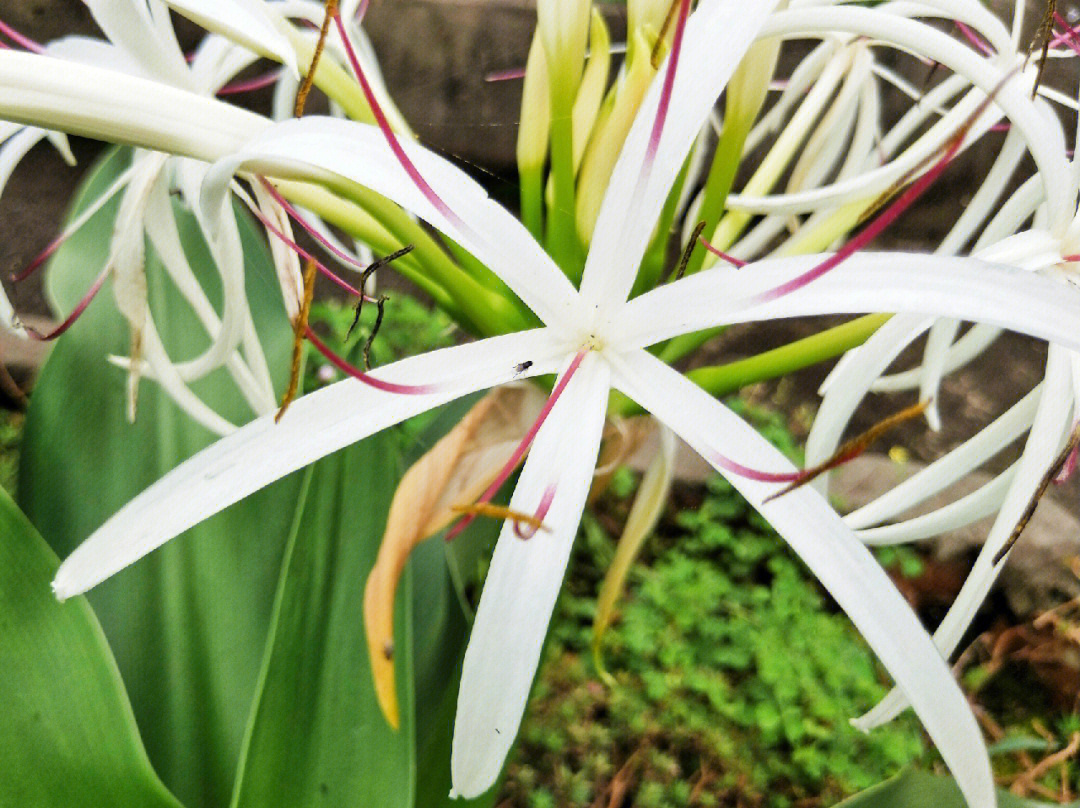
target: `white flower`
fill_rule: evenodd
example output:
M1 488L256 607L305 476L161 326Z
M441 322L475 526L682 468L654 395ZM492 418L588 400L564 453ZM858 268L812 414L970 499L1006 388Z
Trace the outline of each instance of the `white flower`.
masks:
M228 227L228 187L236 170L327 181L346 191L355 182L392 199L445 232L498 274L545 324L541 327L416 356L326 388L296 401L278 425L265 415L187 461L126 506L64 561L53 585L59 597L78 595L208 516L290 472L408 417L480 389L526 376L559 372L561 376L510 503L512 510L539 515L547 529L522 542L513 524L505 524L491 564L465 660L452 762L454 789L463 796L478 795L493 784L516 733L593 472L609 391L621 389L682 437L733 483L788 541L853 620L915 708L973 806L995 803L990 767L978 728L942 657L872 556L815 491L807 487L766 503L778 477L794 472L792 465L737 416L644 349L660 339L725 323L812 314L881 311L917 312L989 322L1080 349L1073 324L1080 313L1080 295L1019 270L969 259L893 254L860 254L789 295L822 260L816 256L762 261L740 270L717 268L626 301L655 218L691 143L741 56L767 21L773 3L707 0L693 13L685 31L680 64L694 67L675 71L665 126L653 131L669 67L662 68L627 139L599 215L581 289L577 291L520 224L455 167L414 143L399 143L411 164L406 171L379 129L313 117L268 128L260 119L202 98L137 80L97 86L94 75L59 78L16 71L21 54L0 54L0 110L23 119L64 118L78 131L173 148L203 159L223 158L208 176L202 195L205 220ZM58 98L68 102L76 84L85 97L57 113Z

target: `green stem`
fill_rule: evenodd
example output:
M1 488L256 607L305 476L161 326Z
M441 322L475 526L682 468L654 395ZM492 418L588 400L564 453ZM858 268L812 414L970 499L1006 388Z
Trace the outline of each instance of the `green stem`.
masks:
M519 175L521 199L521 220L529 231L538 242L543 242L543 166L527 167L519 167Z
M580 282L583 266L580 244L577 238L575 218L575 174L573 164L572 123L572 105L566 104L563 94L553 93L551 131L551 166L552 202L548 217L547 247L549 252L560 267L575 284Z
M686 377L715 397L728 395L750 384L783 376L795 371L837 356L863 343L893 315L887 314L870 314L766 352L719 366L702 367L688 372ZM613 396L608 409L612 415L626 416L641 413L641 408L622 395Z

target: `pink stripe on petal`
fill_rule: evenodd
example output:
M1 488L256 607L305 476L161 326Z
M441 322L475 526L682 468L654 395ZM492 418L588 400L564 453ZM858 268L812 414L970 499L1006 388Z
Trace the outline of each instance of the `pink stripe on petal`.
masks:
M477 500L477 503L486 503L495 495L524 457L539 430L580 365L589 350L583 347L575 356L564 375L558 382L546 401L533 424L519 443L494 480ZM445 540L450 541L458 535L476 518L476 514L468 514L448 530Z
M342 372L373 388L389 393L405 395L428 395L438 392L443 388L439 385L406 385L389 382L378 379L360 370L332 351L315 333L308 325L305 330L305 336L328 361Z
M690 0L680 0L679 14L674 33L672 47L654 122L647 148L642 174L647 175L653 164L668 112L676 72L682 45L683 35L690 8Z
M551 484L546 488L536 511L534 514L534 518L542 522L550 508L556 492L556 484ZM522 529L521 523L514 521L513 528L515 534L519 539L526 540L531 539L538 531L537 527L529 525Z
M359 61L339 14L334 14L334 20L349 61L378 125L395 157L411 180L431 204L456 227L467 232L471 231L460 218L449 207L427 182L405 152L392 129L362 69Z
M29 51L40 54L45 52L44 46L32 39L22 34L11 26L0 20L0 33L4 34L16 44L24 48Z
M83 297L64 321L51 331L44 333L39 332L31 327L25 325L25 329L31 338L40 341L48 341L56 339L68 330L87 308L102 287L109 273L109 267L106 267L95 280Z

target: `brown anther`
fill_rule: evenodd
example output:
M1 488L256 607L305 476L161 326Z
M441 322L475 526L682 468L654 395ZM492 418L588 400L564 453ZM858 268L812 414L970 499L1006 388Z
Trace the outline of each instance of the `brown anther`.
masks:
M929 400L915 404L887 417L856 437L844 442L834 454L822 463L802 471L798 477L779 491L769 496L765 502L778 498L812 481L822 474L847 462L860 455L883 435L904 423L922 415L930 404Z
M358 285L361 292L361 296L356 305L353 320L346 334L346 341L359 323L365 298L364 291L370 276L379 269L408 254L414 249L414 245L409 244L396 251L373 262L363 271ZM376 320L363 348L363 357L365 365L365 370L371 371L370 353L373 342L381 326L384 315L384 306L388 298L384 296L380 296L374 300L377 306Z
M275 422L279 422L285 412L296 396L299 386L303 349L304 336L307 329L314 288L314 284L317 273L317 262L313 259L308 259L305 264L303 273L304 285L303 297L300 303L300 308L294 323L294 339L289 383L283 398L278 412L275 417Z
M524 513L490 503L484 502L471 503L473 504L451 506L452 511L465 515L486 517L513 521L516 524L525 524L532 528L534 534L538 529L550 533L550 529L543 524L542 520L533 515Z
M693 252L706 225L706 221L700 221L695 227L687 244L681 256L679 263L669 279L669 282L676 281L682 278L686 270Z
M324 18L310 65L297 92L294 108L294 117L302 117L308 96L312 87L319 62L323 53L331 22L338 14L338 0L326 0Z
M1041 499L1052 482L1056 478L1067 461L1070 455L1080 444L1080 422L1074 428L1065 446L1050 466L1040 481L1033 495L1005 544L993 558L993 565L998 564L1008 553L1016 543L1033 516Z

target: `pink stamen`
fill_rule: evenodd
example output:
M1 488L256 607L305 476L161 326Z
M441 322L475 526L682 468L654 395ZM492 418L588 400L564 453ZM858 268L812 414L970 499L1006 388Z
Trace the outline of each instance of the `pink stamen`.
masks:
M1069 46L1075 53L1080 54L1080 35L1075 27L1069 24L1065 18L1061 16L1059 12L1055 11L1054 16L1055 21L1060 25L1063 30L1061 34L1051 43L1051 48L1063 42Z
M1005 132L1010 131L1012 125L1008 122L1002 122L992 126L987 130L990 132Z
M350 294L359 297L363 297L366 302L376 302L376 299L365 294L360 290L350 284L327 267L310 253L289 237L279 228L260 210L256 207L252 211L262 224L274 235L302 258L315 262L319 273Z
M11 26L0 20L0 32L9 38L16 44L31 52L40 54L45 52L44 46L32 39L22 34Z
M217 96L224 96L254 91L272 85L277 82L281 74L281 69L275 69L249 79L232 82L224 86L217 91Z
M440 385L406 385L389 382L378 379L360 370L332 351L315 333L308 325L305 330L305 336L324 357L339 370L363 383L381 391L404 395L428 395L437 392L441 389Z
M788 483L793 482L801 476L802 472L766 472L750 468L717 453L713 453L711 458L714 463L724 469L739 476L759 482L772 483Z
M549 510L555 495L557 485L553 484L546 488L536 511L533 517L541 523ZM526 540L531 539L538 532L538 527L532 525L528 525L523 528L520 522L514 521L513 528L515 534L519 539Z
M690 8L690 0L680 0L679 14L674 33L672 47L654 122L647 148L643 175L649 172L654 160L668 112L672 93L674 80L682 46L683 35Z
M1063 256L1062 260L1066 262L1080 262L1080 254L1075 254L1071 255Z
M995 51L967 25L959 20L955 20L954 24L964 37L977 49L985 55L993 55Z
M751 298L750 305L771 301L798 290L824 275L864 248L876 238L909 208L942 174L962 146L964 131L949 144L942 157L935 165L916 181L863 230L844 245L834 254L807 272L787 282Z
M21 272L12 274L11 277L12 282L17 283L27 279L48 260L67 239L72 234L68 233L62 233L61 235L54 238L43 251L28 264Z
M361 0L354 14L354 21L358 24L362 21L368 9L369 0Z
M576 355L546 401L532 426L521 440L510 457L488 487L478 499L478 503L487 503L494 496L520 463L555 404L578 369L589 349L582 348ZM450 541L458 535L477 517L474 513L465 516L447 532L446 540Z
M512 80L523 79L526 74L526 68L518 67L491 72L484 76L484 81L490 83Z
M706 250L731 264L737 268L741 268L747 265L747 262L723 252L714 246L702 236L699 236L699 241Z
M280 193L266 178L260 178L263 185L271 196L301 228L326 249L334 255L357 270L362 272L368 268L352 256L342 250L304 219L298 210L288 201Z
M49 332L42 333L29 326L23 326L30 337L39 341L51 341L60 336L68 330L87 308L102 287L109 273L109 267L106 267L98 276L81 300L63 322Z
M405 152L390 125L362 69L339 14L334 14L334 20L349 61L379 128L383 134L393 154L414 184L434 207L456 227L468 232L469 228L465 224L449 207L427 182Z

